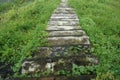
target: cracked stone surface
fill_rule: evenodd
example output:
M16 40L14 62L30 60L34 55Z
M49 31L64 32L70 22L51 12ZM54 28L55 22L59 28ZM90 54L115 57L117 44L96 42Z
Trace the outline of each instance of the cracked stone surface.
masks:
M53 30L70 30L79 29L79 26L50 26L52 27L48 26L47 30L51 31L50 30L52 31Z
M71 30L66 31L62 30L64 31L53 31L49 32L49 36L55 36L53 37L58 36L81 36L85 35L85 32L82 30L73 30L69 31Z
M60 4L55 10L51 16L49 20L48 25L46 31L47 31L49 35L47 41L49 45L50 46L44 47L40 47L38 53L34 54L33 59L27 60L23 62L22 69L22 73L32 73L47 70L51 70L51 72L54 72L56 68L59 69L59 67L64 69L69 68L67 69L71 68L70 66L76 61L80 63L84 63L88 64L88 62L93 63L98 63L98 60L90 56L90 57L85 55L85 54L90 52L86 49L88 49L90 45L90 41L88 36L86 34L84 30L83 31L79 25L79 21L78 17L73 9L67 4L67 0L61 0L61 2ZM82 55L83 53L83 57L76 56L78 57L76 58L75 56L74 58L72 57L75 51L74 48L72 48L70 47L74 45L83 46L78 49L78 54L76 55ZM55 58L55 61L53 57L56 57L56 55L58 56L59 54L59 58ZM62 62L66 64L66 66L61 66L64 65L62 63ZM68 59L66 56L66 52L68 57L68 55L69 55ZM66 57L67 58L62 58L62 57ZM63 65L59 65L57 64L60 64L61 64Z
M59 45L59 46L66 45L75 45L80 44L78 45L82 44L89 45L90 43L88 39L90 39L86 36L78 37L72 36L69 36L65 37L50 37L48 38L48 42L50 46L54 46Z

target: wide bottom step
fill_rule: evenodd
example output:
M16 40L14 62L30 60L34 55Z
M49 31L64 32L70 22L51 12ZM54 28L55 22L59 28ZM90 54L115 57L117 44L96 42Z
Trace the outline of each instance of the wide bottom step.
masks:
M96 75L82 75L80 76L54 76L48 77L44 77L30 78L26 78L18 79L18 78L14 80L89 80L97 78L96 77Z
M74 56L70 57L72 56L66 57L55 57L51 58L53 57L47 58L35 58L29 59L24 61L22 67L22 73L35 74L33 73L40 72L40 73L43 72L41 73L48 71L53 74L53 72L55 76L56 75L58 71L64 70L68 72L69 71L71 72L73 69L74 68L76 67L79 68L79 66L87 66L85 67L89 66L93 66L97 64L98 64L98 59L96 59L96 58L89 55L88 56L82 55L78 55L80 56Z

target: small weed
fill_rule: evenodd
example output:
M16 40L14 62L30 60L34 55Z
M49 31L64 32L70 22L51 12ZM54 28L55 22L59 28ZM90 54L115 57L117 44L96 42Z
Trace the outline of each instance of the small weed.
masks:
M72 75L76 75L89 74L95 74L95 72L96 66L79 66L75 64L73 64L72 73Z

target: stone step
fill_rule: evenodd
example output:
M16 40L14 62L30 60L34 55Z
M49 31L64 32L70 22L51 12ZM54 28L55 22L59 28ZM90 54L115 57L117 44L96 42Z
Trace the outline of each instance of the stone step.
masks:
M70 16L74 17L77 17L78 18L76 14L72 14L68 13L70 14L52 14L51 17L65 17L63 18L68 17L72 17Z
M79 22L79 19L70 19L58 18L59 19L55 18L53 18L48 21L74 21Z
M58 7L63 8L68 8L69 6L70 5L63 3L59 3L61 4L57 7L60 8Z
M58 20L54 21L53 20L52 21L49 21L48 25L50 25L50 26L71 26L72 27L72 26L79 26L79 21L76 21L76 20L64 20L64 21L61 21L60 20L58 21ZM61 19L62 20L62 19Z
M62 19L78 19L78 18L76 14L53 14L51 17L51 19L57 19L55 18Z
M75 14L75 12L70 10L71 11L66 10L68 11L64 10L65 11L59 10L54 11L55 14Z
M73 30L80 29L80 26L51 26L49 24L46 30Z
M32 56L39 58L44 57L54 57L58 56L56 57L60 56L62 57L65 56L76 56L74 55L78 56L77 55L85 54L89 54L90 53L89 49L90 50L91 45L84 45L80 46L82 45L69 46L65 45L67 46L63 45L65 46L54 46L40 47L38 48L38 52L37 53L33 53Z
M78 56L66 57L52 57L48 58L50 57L46 58L37 58L27 59L23 61L22 68L22 73L29 73L27 74L38 72L44 72L48 70L51 71L49 72L54 74L52 75L57 75L56 72L58 72L60 70L71 71L73 67L74 64L78 66L85 66L90 65L88 66L93 65L99 64L98 63L98 59L97 59L93 56L89 56L82 55Z
M72 8L68 7L59 7L54 11L61 10L67 10L68 11L69 10L74 11Z
M64 45L81 45L79 44L84 45L90 45L89 37L85 36L76 37L74 36L70 36L66 37L50 37L48 38L48 42L50 46L61 45L61 46Z
M52 37L50 36L54 37L53 36L55 37L60 36L81 36L86 35L84 31L82 30L76 30L66 31L62 30L64 31L53 31L49 32L49 36Z
M53 12L58 14L60 14L56 12L64 12L62 13L66 12L68 14L75 14L75 13L72 8L58 8Z
M53 26L79 26L79 21L49 21L48 25Z
M77 76L47 76L41 77L27 78L15 78L12 80L95 80L96 76L94 73L93 75L91 74L87 75L83 75Z

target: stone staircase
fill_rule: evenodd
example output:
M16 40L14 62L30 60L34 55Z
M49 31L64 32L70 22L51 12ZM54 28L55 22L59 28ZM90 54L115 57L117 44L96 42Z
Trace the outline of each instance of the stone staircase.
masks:
M98 61L95 56L91 55L89 50L91 46L89 38L86 34L84 30L79 26L79 21L78 17L75 13L73 9L68 6L67 1L68 0L62 0L60 4L54 12L51 17L48 23L48 26L46 30L47 31L49 35L47 40L48 46L40 47L38 53L35 53L35 57L34 55L33 58L29 59L27 59L23 62L22 69L22 73L32 74L37 73L42 73L49 70L50 71L50 75L54 76L58 75L57 76L60 74L55 74L59 71L62 70L71 72L72 70L73 64L80 66L88 66L98 64ZM56 79L52 79L48 78L50 79L45 79L46 80L58 80ZM66 78L62 80L67 80L67 78ZM44 79L40 79L43 80L45 80ZM88 80L90 79L85 79Z

